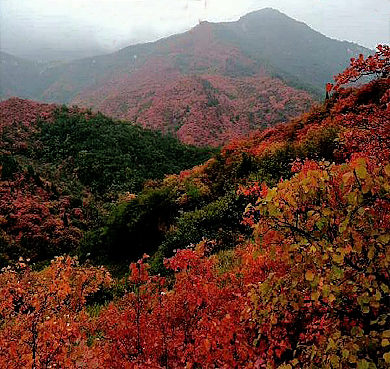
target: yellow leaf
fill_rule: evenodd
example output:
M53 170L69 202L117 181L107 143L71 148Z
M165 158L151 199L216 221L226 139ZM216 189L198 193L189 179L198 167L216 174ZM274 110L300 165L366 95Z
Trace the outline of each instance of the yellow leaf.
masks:
M349 179L353 178L353 173L349 172L348 172L344 174L342 178L344 184L346 184L351 180Z
M342 264L344 260L344 255L334 254L333 253L332 257L334 261L338 264Z
M366 164L366 160L363 158L361 157L356 159L356 163L358 164L358 167L365 166Z
M362 190L363 194L364 194L368 193L371 189L372 188L372 184L371 183L367 183L367 182L362 186Z
M317 249L314 245L311 245L309 251L309 252L314 253L318 250Z
M369 363L364 359L363 359L359 361L357 366L358 368L359 369L368 369L369 367Z
M357 168L356 171L357 176L361 179L364 179L365 178L367 174L367 170L366 170L365 166L361 166Z
M390 363L390 352L386 352L388 353L383 354L383 357L386 363Z
M383 243L381 244L387 245L389 243L390 239L390 235L389 234L385 234L378 237L378 242Z
M272 216L276 217L280 215L280 212L278 208L272 203L271 202L268 206L268 211L270 216Z
M375 256L375 248L373 247L371 247L368 252L367 256L369 260L372 260Z
M320 296L320 294L317 290L315 293L314 291L311 295L311 299L314 301L317 301Z
M388 286L382 283L380 287L381 287L381 289L384 293L388 293L389 291L389 290Z
M355 355L351 354L348 358L349 362L352 363L356 363L357 361L357 357Z
M330 361L333 368L338 368L339 366L339 360L338 356L333 354L332 356L331 354Z
M313 281L315 276L313 272L309 270L309 272L308 270L305 274L305 277L307 281Z
M384 169L387 176L390 176L390 164L387 164Z

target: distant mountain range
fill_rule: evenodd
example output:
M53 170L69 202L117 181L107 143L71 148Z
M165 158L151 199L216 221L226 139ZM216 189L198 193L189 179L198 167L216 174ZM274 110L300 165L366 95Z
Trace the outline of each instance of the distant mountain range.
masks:
M62 63L44 63L32 62L1 53L0 95L2 99L14 96L50 102L74 104L100 111L116 118L125 119L147 127L173 133L184 142L199 145L219 145L234 137L245 135L254 129L269 126L302 113L323 94L325 84L348 64L350 58L361 54L367 54L371 51L352 43L333 40L275 10L267 8L246 15L235 22L217 23L202 22L190 31L153 42L130 46L111 54Z

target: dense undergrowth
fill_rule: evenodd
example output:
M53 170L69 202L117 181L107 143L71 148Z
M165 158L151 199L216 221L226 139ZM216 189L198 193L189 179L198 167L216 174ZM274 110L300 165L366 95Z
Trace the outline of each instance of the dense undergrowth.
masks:
M80 110L75 107L69 108L31 102L18 99L12 99L2 103L1 116L2 134L1 138L2 148L0 153L1 175L0 189L2 198L0 212L2 245L0 251L4 265L22 256L36 261L49 260L54 256L64 253L74 253L84 231L94 229L106 219L106 215L118 200L134 197L147 180L161 180L166 174L177 173L207 160L216 150L188 146L171 137L122 122L117 122L102 115Z
M149 181L141 192L134 195L122 193L107 211L107 216L86 231L77 251L83 264L68 256L58 257L41 271L33 271L24 260L3 270L0 276L1 305L0 360L11 368L29 367L126 368L387 368L390 362L390 285L389 280L390 242L390 85L389 72L390 51L388 47L380 47L374 56L351 61L351 67L336 78L336 86L327 85L330 98L310 112L286 124L253 134L250 138L231 143L202 165L166 177L161 181ZM93 264L107 263L119 275L125 264L145 252L149 252L133 263L124 278L113 280L105 268ZM344 85L366 74L376 74L378 78L360 87L350 88ZM8 164L10 173L19 163L11 160ZM31 181L42 180L31 172ZM59 194L58 205L66 200Z

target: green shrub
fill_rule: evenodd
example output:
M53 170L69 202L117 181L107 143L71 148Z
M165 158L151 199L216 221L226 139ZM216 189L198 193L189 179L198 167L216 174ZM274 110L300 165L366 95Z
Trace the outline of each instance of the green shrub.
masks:
M235 193L231 193L226 195L207 205L200 209L182 214L173 228L167 235L166 239L159 248L152 261L152 268L154 272L165 273L163 262L164 258L172 256L175 249L180 249L199 242L204 238L217 241L217 249L232 248L237 244L240 234L250 232L247 228L241 224L242 215L247 203L235 195Z
M122 264L128 267L128 263L141 257L145 253L151 253L157 250L158 246L164 241L165 235L178 213L178 207L175 201L174 195L170 189L164 188L154 190L146 190L133 200L128 202L121 203L114 208L109 217L104 227L88 232L81 243L79 250L79 254L82 260L91 259L96 262L108 264Z

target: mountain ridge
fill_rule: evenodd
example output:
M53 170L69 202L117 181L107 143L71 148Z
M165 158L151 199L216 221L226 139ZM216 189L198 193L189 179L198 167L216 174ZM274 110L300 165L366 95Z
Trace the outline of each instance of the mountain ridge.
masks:
M78 60L58 65L42 65L36 77L39 82L31 89L22 88L27 98L59 103L74 104L102 112L115 118L128 120L149 128L157 129L176 135L184 142L201 146L210 145L219 146L231 139L247 135L253 129L271 126L278 122L283 122L305 111L314 101L322 98L324 86L337 72L345 67L350 57L363 53L368 53L368 49L329 39L306 25L270 8L246 14L237 21L220 23L202 22L189 31L152 42L128 46L114 53ZM9 90L12 94L19 89L17 77ZM29 76L22 81L27 83L35 78Z

